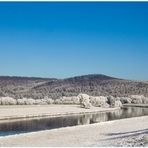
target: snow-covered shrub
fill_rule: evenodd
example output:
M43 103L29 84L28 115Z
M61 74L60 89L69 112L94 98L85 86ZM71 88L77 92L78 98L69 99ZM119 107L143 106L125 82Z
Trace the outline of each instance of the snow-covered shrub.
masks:
M22 99L24 103L24 105L27 105L28 101L27 103L27 98L22 98Z
M35 99L35 104L38 105L47 105L47 103L48 105L47 100L43 99L37 99L36 101Z
M125 103L131 104L132 100L131 98L127 97L120 97L120 102L121 100L122 104L127 104Z
M75 96L72 96L68 97L65 96L61 97L59 98L61 99L57 99L53 102L56 104L80 104L80 102L79 97Z
M74 104L74 100L73 102L72 97L66 97L64 96L60 98L60 99L63 105L64 104Z
M47 104L53 104L54 102L55 101L51 98L47 98L49 99L45 99Z
M131 103L136 104L142 104L143 102L143 100L144 96L142 95L131 95L130 97L132 101Z
M1 97L0 102L1 105L16 105L17 103L18 102L14 99L10 97Z
M109 104L107 102L107 97L103 96L95 96L97 97L91 96L90 99L91 104L96 107L109 107Z
M58 99L57 99L53 102L56 104L62 104L62 100Z
M80 104L80 100L78 96L70 96L72 97L67 97L70 101L71 99L71 103L74 104Z
M115 97L115 101L120 101L120 97Z
M35 100L31 98L27 99L25 99L25 104L28 105L34 105L35 104Z
M80 102L79 103L79 98L77 96L73 96L67 97L64 96L60 98L60 99L63 105L64 104L79 104Z
M147 104L148 102L148 98L144 96L140 99L142 99L143 104Z
M41 100L40 99L36 99L35 101L35 105L40 105L41 104Z
M23 99L17 99L17 104L20 105L25 105L25 100Z
M116 99L112 96L108 96L107 99L107 103L111 106L109 107L114 107L115 105L115 101Z
M78 96L72 96L73 103L76 104L80 104L80 100Z
M17 104L20 105L31 105L35 104L35 100L31 98L24 98L20 99L17 99Z
M81 107L88 109L91 108L91 103L90 102L89 95L85 94L79 94L78 97L79 98Z
M53 104L54 102L54 100L53 99L48 97L49 96L45 96L42 100L42 102L46 102L46 104Z
M48 105L47 100L43 99L41 99L41 104L39 105Z
M114 107L122 107L123 106L120 100L116 100L115 103Z

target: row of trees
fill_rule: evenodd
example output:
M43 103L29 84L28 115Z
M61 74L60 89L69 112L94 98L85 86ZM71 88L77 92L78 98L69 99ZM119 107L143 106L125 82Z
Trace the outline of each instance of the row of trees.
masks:
M61 97L58 99L53 100L52 98L47 97L47 96L42 99L35 99L29 98L15 99L11 97L0 97L0 105L39 105L56 104L82 104L82 107L89 108L92 106L90 105L97 107L119 107L123 106L121 105L126 103L141 104L147 104L148 102L148 98L143 96L144 95L132 95L128 97L122 97L104 96L90 96L86 94L79 94L78 96L64 97L66 96Z

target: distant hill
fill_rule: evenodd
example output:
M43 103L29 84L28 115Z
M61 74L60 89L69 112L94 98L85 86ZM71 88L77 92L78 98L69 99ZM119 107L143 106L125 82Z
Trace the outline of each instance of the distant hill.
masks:
M48 96L54 99L63 96L70 96L77 95L80 93L86 93L89 95L98 96L96 95L101 95L126 96L134 94L143 95L148 96L148 81L137 81L127 80L110 77L105 75L97 74L93 74L89 75L86 75L63 79L47 78L40 78L18 77L0 77L0 96L10 96L15 98L30 97L36 99L40 99L44 97L44 96Z
M14 77L8 76L0 76L0 96L11 96L16 98L20 98L23 97L24 94L27 94L28 90L29 91L36 86L38 86L47 82L55 81L57 79L51 78L45 78L29 77L18 77L12 76Z

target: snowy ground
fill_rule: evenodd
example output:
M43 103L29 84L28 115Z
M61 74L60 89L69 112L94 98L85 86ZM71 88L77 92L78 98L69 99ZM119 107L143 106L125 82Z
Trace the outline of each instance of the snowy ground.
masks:
M148 116L143 116L145 117L141 117L131 118L125 119L100 123L89 125L85 125L73 127L69 127L44 131L37 132L18 135L5 137L1 137L0 140L0 146L36 146L36 147L41 146L59 146L57 147L66 146L110 146L108 147L115 146L148 146Z

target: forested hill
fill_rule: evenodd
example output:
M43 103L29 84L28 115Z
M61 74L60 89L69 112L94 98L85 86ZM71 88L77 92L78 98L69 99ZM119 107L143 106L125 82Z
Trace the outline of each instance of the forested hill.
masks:
M9 96L15 98L20 98L25 97L29 98L40 99L44 97L44 96L48 96L54 99L59 98L62 96L70 96L77 95L80 93L87 93L85 94L96 96L101 95L126 96L134 94L139 94L143 95L148 96L148 81L136 81L120 79L107 76L98 74L93 74L91 75L86 75L63 79L47 78L42 78L20 77L0 77L0 96Z

